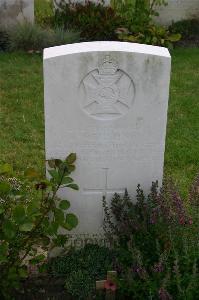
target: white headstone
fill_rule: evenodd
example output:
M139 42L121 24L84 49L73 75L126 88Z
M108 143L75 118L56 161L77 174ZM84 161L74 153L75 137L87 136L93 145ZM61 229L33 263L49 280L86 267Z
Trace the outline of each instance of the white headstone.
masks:
M32 23L34 22L34 0L0 0L0 25L7 26L11 25L15 25L17 23L29 22Z
M77 168L73 176L80 187L79 191L62 190L59 195L71 201L71 210L79 216L79 225L76 232L81 233L96 233L101 231L103 219L102 198L104 194L109 201L114 193L123 193L126 187L130 194L135 196L137 184L140 183L144 190L148 192L153 180L157 180L161 183L163 171L168 99L169 93L170 69L170 54L166 48L129 43L113 42L89 42L49 48L44 50L45 115L46 158L65 158L67 154L73 152L77 154Z

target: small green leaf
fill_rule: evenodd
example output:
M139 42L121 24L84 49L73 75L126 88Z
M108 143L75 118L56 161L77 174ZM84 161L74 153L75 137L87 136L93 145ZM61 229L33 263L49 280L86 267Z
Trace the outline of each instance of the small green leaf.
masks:
M64 214L62 210L57 208L56 208L54 212L55 219L58 224L62 224L64 221Z
M30 232L33 228L34 227L34 223L28 222L26 223L25 223L19 226L19 230L23 232Z
M57 234L58 229L59 227L59 223L57 222L52 222L51 225L50 224L53 234Z
M35 217L41 215L40 206L41 205L39 201L32 201L32 202L28 204L26 212L27 212L27 216L30 218Z
M51 168L55 168L56 167L55 162L55 160L53 159L49 160L47 160L49 168L50 167Z
M68 166L68 172L70 173L72 172L76 169L75 165L71 165L73 164L69 165Z
M48 170L48 171L51 176L51 177L57 181L59 179L59 175L57 171L55 170Z
M181 34L171 34L173 35L169 35L169 37L167 39L172 42L176 42L180 40L181 38Z
M61 185L68 184L72 183L74 180L70 177L64 177L62 181Z
M70 206L70 202L67 200L62 200L59 205L59 208L63 210L67 210Z
M53 221L53 222L46 224L45 228L44 229L47 234L47 235L52 236L57 234L57 231L59 227L59 223L57 221Z
M78 218L75 216L77 215L75 215L71 213L72 214L67 214L65 219L64 228L69 229L67 230L72 230L74 228L78 225Z
M54 162L56 167L58 167L62 164L62 160L58 159L55 159Z
M69 154L66 158L66 162L69 164L73 164L76 160L77 156L76 158L76 153L73 153Z
M56 246L60 247L64 247L65 244L68 239L69 238L65 235L60 234L56 236L56 238L52 240L55 245Z
M74 190L79 190L79 188L77 184L69 184L66 186Z

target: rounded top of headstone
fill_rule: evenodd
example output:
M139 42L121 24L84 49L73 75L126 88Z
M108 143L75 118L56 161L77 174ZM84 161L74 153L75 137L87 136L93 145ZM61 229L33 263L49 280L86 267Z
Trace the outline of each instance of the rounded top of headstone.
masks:
M123 42L109 41L99 41L95 42L88 42L69 44L60 46L52 47L44 49L44 60L52 58L66 55L90 52L112 51L138 53L159 56L167 58L170 58L170 54L167 48L149 45L134 43Z

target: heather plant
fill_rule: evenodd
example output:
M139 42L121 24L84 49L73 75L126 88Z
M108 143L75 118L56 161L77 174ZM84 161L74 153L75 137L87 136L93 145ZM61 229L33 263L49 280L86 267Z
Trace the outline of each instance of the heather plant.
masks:
M76 227L78 223L77 217L72 213L66 212L70 206L70 202L66 199L62 200L57 196L57 191L63 187L76 190L79 189L77 185L69 175L74 171L75 167L74 163L76 159L76 155L72 153L64 161L57 159L48 161L50 180L44 179L32 168L25 171L25 180L19 180L14 177L12 168L8 163L1 166L0 175L0 252L0 293L1 299L11 298L12 290L19 288L21 280L28 276L28 266L38 264L46 260L46 256L47 250L57 246L63 247L67 239L66 235L60 234L59 229L62 228L69 231Z
M164 183L162 188L159 191L157 183L153 183L150 194L147 198L138 184L137 197L132 201L127 191L123 196L115 194L111 202L111 207L107 206L106 199L102 199L105 212L105 218L104 227L107 237L118 250L115 262L115 268L118 272L120 280L118 282L118 291L119 299L125 299L125 297L131 297L137 299L197 299L199 287L198 282L199 247L198 230L198 219L199 179L197 178L191 189L188 201L183 200L172 182L170 181Z

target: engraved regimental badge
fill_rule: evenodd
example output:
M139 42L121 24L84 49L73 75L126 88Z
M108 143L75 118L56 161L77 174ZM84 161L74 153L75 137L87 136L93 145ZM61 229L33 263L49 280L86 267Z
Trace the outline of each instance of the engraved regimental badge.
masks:
M82 81L80 87L83 94L81 98L81 106L84 111L90 116L96 119L105 120L109 120L118 118L126 114L129 110L133 104L134 97L135 91L134 84L131 78L123 71L119 67L117 61L109 55L105 55L100 62L97 68L86 75Z

